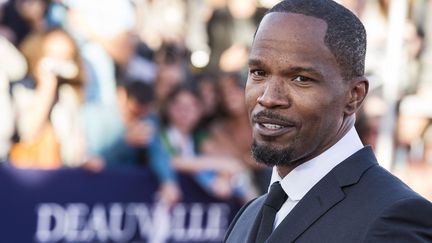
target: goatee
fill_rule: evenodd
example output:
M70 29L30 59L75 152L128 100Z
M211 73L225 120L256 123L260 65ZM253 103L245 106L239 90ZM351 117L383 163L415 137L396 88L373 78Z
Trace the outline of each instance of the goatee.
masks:
M265 145L258 145L256 141L254 140L251 146L251 150L253 158L259 163L266 164L264 165L271 166L286 166L291 165L295 163L295 161L293 157L293 153L292 149L287 148L283 149L278 149L271 146Z

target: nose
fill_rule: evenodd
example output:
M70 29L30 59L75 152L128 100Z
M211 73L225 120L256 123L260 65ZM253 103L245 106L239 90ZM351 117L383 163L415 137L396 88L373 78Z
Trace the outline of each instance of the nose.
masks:
M257 98L257 102L262 106L266 108L286 108L290 106L289 95L287 91L286 91L284 87L283 82L276 80L268 80L265 86L264 92Z

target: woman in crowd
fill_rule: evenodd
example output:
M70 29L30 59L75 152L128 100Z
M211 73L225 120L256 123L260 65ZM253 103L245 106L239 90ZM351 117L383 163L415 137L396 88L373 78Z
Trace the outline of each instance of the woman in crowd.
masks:
M161 107L161 115L163 126L161 135L163 143L172 156L173 167L178 171L191 174L201 187L210 194L219 198L226 199L233 196L242 199L246 199L250 197L248 188L238 186L244 170L240 162L233 158L228 156L222 156L216 155L208 156L201 153L203 143L206 139L205 132L195 130L200 121L202 114L201 99L196 88L187 83L178 85L171 90L163 103Z
M250 148L252 141L252 133L246 108L244 100L244 83L240 75L236 73L226 73L221 76L218 83L218 90L221 101L221 107L220 109L222 113L220 117L214 121L210 128L210 134L209 138L205 143L203 147L206 154L212 155L216 154L234 157L242 163L250 173L250 177L254 182L259 193L266 193L270 177L271 171L256 163L252 158L250 154Z
M21 50L27 61L29 70L26 78L13 84L12 95L16 111L16 140L10 152L10 159L13 164L20 167L27 167L51 169L60 167L62 165L78 165L84 158L84 139L80 115L82 102L83 78L83 72L81 60L76 46L72 38L64 31L60 29L52 29L52 30L36 33L29 36L22 43Z
M201 121L200 127L204 129L208 129L208 126L213 123L219 114L219 99L217 91L216 75L205 73L195 75L194 79L199 91L202 98L202 107L203 113Z

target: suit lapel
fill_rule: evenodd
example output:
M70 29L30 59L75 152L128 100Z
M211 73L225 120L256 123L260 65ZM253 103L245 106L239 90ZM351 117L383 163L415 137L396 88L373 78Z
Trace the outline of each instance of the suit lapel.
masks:
M354 184L358 182L361 176L367 169L377 163L370 147L365 147L353 155L348 158L336 167L313 187L299 202L275 230L268 239L266 243L292 242L311 226L316 220L328 211L345 197L342 187Z
M228 230L224 243L247 243L251 240L250 238L252 234L252 230L255 218L260 217L259 213L265 200L266 196L262 196L252 201L242 208L235 218Z
M308 192L305 196L293 209L275 230L267 241L268 243L273 242L292 242L322 215L326 212L333 206L344 198L344 194L333 177L330 177L325 179L327 181L320 183L324 185L319 187L315 187L313 191Z

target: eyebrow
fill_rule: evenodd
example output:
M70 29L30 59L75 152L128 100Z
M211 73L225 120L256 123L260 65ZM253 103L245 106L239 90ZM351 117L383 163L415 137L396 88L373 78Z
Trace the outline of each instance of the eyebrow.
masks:
M257 59L249 59L248 61L248 65L257 66L266 66L261 60Z

